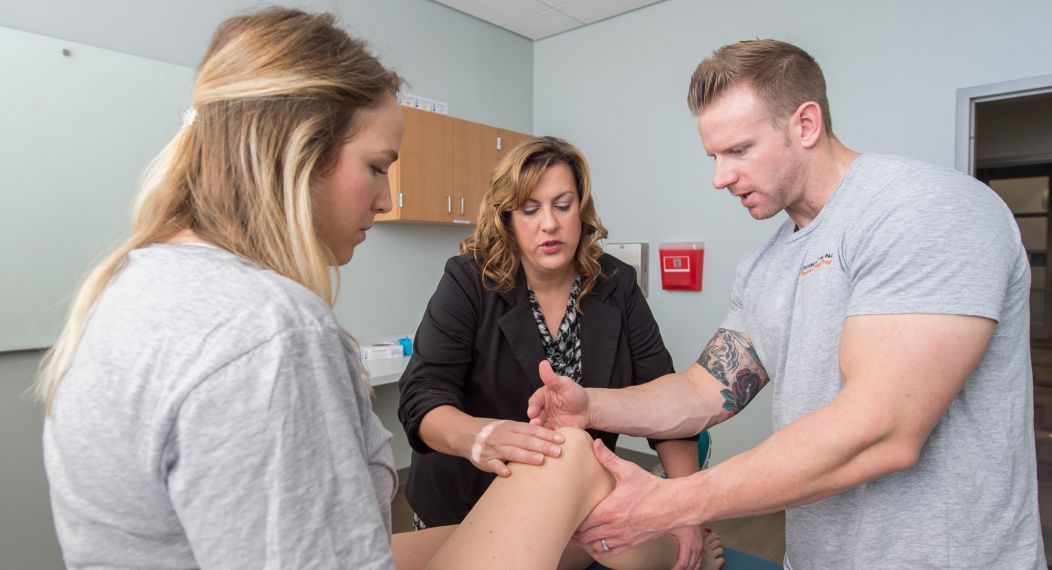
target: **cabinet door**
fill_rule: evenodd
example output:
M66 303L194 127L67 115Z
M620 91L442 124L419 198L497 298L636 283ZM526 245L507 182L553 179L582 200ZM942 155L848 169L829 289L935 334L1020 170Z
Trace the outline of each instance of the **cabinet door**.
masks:
M453 209L452 184L452 118L445 115L404 107L405 129L398 161L392 165L390 176L393 206L391 214L377 216L377 220L390 220L428 222L451 222Z
M501 148L498 152L498 160L503 157L509 152L523 142L534 137L528 134L502 129L498 129L498 135L501 140Z
M453 119L453 222L477 224L478 211L482 197L488 188L490 176L498 158L497 141L499 130L494 127L463 120Z

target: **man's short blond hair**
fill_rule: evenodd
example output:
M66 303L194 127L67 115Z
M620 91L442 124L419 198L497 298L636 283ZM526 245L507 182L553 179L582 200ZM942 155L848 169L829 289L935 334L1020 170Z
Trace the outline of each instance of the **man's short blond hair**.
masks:
M823 73L814 58L797 46L772 39L746 40L721 47L698 65L692 77L688 94L688 107L695 116L732 86L745 85L752 89L768 108L773 124L781 125L805 102L816 102L821 109L825 132L832 137L832 124Z

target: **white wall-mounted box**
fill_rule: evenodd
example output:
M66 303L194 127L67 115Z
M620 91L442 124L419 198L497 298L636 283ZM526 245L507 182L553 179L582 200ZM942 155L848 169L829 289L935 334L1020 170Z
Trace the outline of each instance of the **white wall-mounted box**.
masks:
M604 245L605 252L630 265L635 269L637 282L644 296L648 298L648 258L649 250L648 243L643 242L631 243L608 243Z

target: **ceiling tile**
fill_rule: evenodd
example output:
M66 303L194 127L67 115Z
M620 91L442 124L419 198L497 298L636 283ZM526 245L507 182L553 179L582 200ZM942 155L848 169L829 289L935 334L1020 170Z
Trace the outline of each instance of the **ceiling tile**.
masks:
M435 0L447 6L502 27L508 24L543 12L549 9L548 5L538 0ZM554 3L556 0L547 0Z
M540 39L581 26L581 23L568 16L553 9L538 14L503 26L511 31L535 40Z
M575 0L558 7L559 11L582 23L589 24L652 4L659 2L661 0Z

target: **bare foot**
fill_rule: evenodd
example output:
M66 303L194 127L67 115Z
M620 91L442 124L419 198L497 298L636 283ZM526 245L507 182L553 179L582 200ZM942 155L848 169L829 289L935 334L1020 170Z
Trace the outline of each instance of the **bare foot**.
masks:
M705 547L702 560L702 570L717 570L723 567L725 560L723 557L723 546L724 540L722 536L715 532L710 532L707 528L704 537Z

